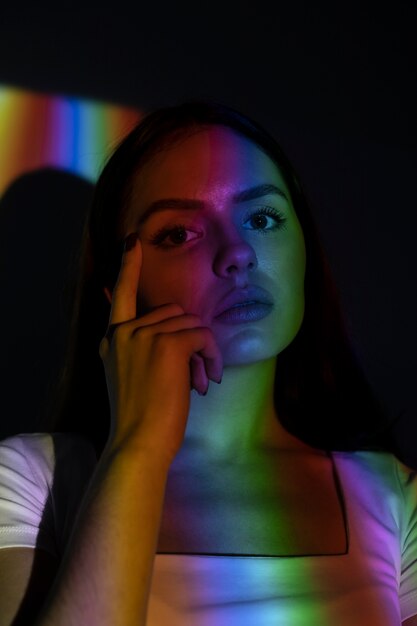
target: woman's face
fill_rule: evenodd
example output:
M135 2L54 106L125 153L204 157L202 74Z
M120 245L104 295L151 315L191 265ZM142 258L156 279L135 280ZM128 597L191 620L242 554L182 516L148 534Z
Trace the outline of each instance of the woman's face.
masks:
M143 258L138 290L138 316L165 303L178 303L188 313L196 314L212 331L222 353L225 366L246 364L276 356L294 339L302 322L304 310L305 245L302 231L283 177L274 162L252 142L226 127L214 126L183 139L153 157L136 175L124 227L125 235L137 229L142 243Z

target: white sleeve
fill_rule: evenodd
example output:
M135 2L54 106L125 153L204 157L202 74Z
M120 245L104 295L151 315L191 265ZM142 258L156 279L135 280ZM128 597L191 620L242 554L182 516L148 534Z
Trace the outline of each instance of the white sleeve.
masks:
M50 495L53 476L54 454L52 435L46 434L26 434L10 437L0 442L0 548L11 547L40 547L57 557L57 550Z
M71 534L74 522L85 491L97 462L96 454L91 443L77 433L32 433L16 435L0 441L0 548L11 547L29 547L43 549L61 559Z
M400 589L399 593L400 597L401 613L402 620L417 614L417 475L416 471L410 468L399 461L396 464L398 476L403 496L403 509L401 517L402 521L401 526L401 568Z

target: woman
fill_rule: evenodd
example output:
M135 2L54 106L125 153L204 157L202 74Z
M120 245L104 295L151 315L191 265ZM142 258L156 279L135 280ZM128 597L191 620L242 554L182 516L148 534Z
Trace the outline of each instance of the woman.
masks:
M87 221L80 263L81 277L75 294L67 369L63 371L61 402L46 433L9 438L2 445L3 502L0 515L4 538L0 552L0 572L12 571L19 585L0 579L8 625L16 613L34 558L51 572L43 578L34 565L32 577L41 588L39 625L58 624L288 624L414 624L417 612L416 490L413 472L384 449L386 423L349 346L335 292L306 201L294 171L276 142L254 122L221 104L194 102L153 112L120 144L101 174ZM35 482L32 473L23 487L22 462L47 468ZM93 442L98 458L95 466L86 441L57 431L80 432ZM35 484L38 490L35 504L25 496ZM29 607L34 593L27 592L24 604Z

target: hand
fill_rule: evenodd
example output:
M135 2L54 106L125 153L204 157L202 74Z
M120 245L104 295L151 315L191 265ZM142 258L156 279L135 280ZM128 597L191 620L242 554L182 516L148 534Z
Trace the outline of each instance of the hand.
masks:
M178 304L165 304L137 319L137 293L142 263L142 245L138 238L134 247L123 254L120 272L113 292L109 325L105 336L100 343L99 353L104 365L111 410L111 429L109 443L117 447L132 443L140 449L152 452L171 462L181 446L184 437L190 402L190 381L201 394L207 391L208 378L217 382L221 380L223 367L222 356L211 330L203 326L200 317L186 313Z

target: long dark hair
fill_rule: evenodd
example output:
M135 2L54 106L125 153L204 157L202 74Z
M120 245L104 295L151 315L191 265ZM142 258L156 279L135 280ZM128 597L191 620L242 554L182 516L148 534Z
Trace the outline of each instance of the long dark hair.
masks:
M113 289L119 271L123 244L123 223L134 176L138 169L157 152L174 143L177 139L212 125L223 125L249 139L267 154L278 166L286 182L304 234L306 248L305 311L303 322L296 337L277 357L275 401L280 421L287 430L310 445L327 450L387 449L390 443L388 418L369 385L348 336L346 321L343 316L336 287L317 232L307 200L295 171L276 140L257 123L228 106L210 101L191 101L178 105L159 109L146 116L118 146L104 167L97 183L92 203L86 217L77 261L73 268L73 278L67 289L69 329L65 362L45 414L43 426L46 431L71 431L83 434L91 440L99 455L109 434L110 410L103 365L99 353L99 344L107 329L110 306L103 292L103 286Z

